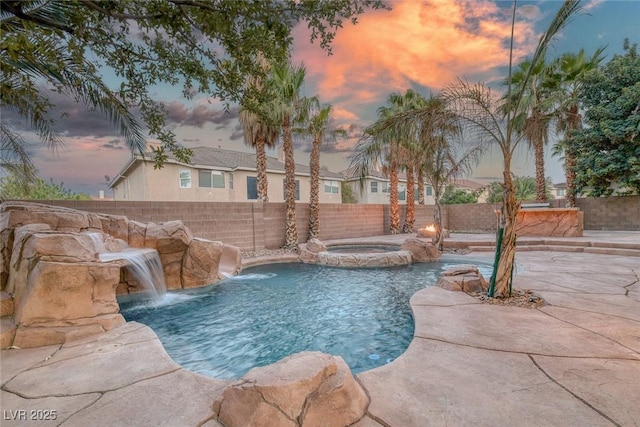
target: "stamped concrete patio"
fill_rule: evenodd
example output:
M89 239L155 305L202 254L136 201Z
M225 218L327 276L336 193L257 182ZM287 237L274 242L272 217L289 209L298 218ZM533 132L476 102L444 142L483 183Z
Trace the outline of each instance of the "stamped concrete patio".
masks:
M414 340L406 352L390 364L355 376L372 399L366 415L356 426L426 426L431 425L516 426L638 426L640 420L640 233L587 232L583 238L531 240L516 255L522 270L516 277L514 286L533 290L548 302L540 310L489 305L467 295L430 287L418 292L411 299L416 325ZM129 323L102 335L66 344L25 350L3 350L0 355L2 425L127 426L214 426L212 405L227 383L185 371L168 357L152 329L137 323ZM479 251L489 248L493 235L453 235L448 244L459 247L465 242ZM357 240L400 242L408 235L399 235ZM473 252L473 258L481 256L490 262L491 252ZM34 417L52 416L54 410L55 420L29 421Z

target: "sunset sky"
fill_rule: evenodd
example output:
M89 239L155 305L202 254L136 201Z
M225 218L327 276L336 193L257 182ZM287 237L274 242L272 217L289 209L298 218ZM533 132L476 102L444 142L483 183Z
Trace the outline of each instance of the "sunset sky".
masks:
M321 102L333 104L335 124L349 131L349 138L324 145L321 163L337 173L348 166L347 158L362 129L375 121L377 108L384 105L389 94L411 88L427 96L461 77L473 81L484 81L497 87L506 74L512 2L432 0L390 0L393 11L370 11L361 16L356 26L347 24L338 33L333 44L333 55L329 56L315 44L310 44L307 29L302 25L294 29L293 61L306 66L308 72L303 95L318 95ZM67 188L95 195L102 189L109 195L104 176L114 177L131 156L115 129L98 114L86 112L68 99L57 99L53 101L70 116L59 124L65 138L65 146L54 153L38 144L33 136L24 135L35 144L30 148L41 177L63 183ZM606 46L607 62L615 53L621 53L624 37L633 43L640 42L640 1L614 1L586 0L585 13L576 17L556 41L550 53L552 57L584 48L589 55L600 46ZM243 143L237 119L237 107L233 105L227 114L218 100L201 97L188 101L182 98L178 87L159 87L154 90L156 97L167 105L169 121L180 142L186 146L209 146L251 152ZM539 37L560 5L559 1L521 1L518 10L515 37L516 61L532 53ZM500 175L501 159L495 150L485 157L470 179L482 180ZM514 174L534 176L533 155L523 150L513 168ZM547 174L555 182L565 181L557 159L547 156ZM308 163L309 152L299 145L296 156L298 163Z

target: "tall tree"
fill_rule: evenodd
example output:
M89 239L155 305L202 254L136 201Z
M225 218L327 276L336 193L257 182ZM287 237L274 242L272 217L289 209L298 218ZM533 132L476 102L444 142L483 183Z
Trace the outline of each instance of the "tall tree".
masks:
M354 152L350 157L350 167L360 178L361 186L370 168L382 165L382 172L389 177L389 199L390 219L389 234L396 234L400 232L400 217L398 199L398 171L407 164L410 157L408 138L406 128L393 126L393 117L415 108L416 104L421 96L412 90L407 90L406 94L396 93L389 94L388 105L380 107L378 111L378 119L375 123L364 130L363 135L354 148ZM413 227L412 210L405 222L411 228Z
M144 151L143 127L129 110L138 110L151 136L164 143L155 154L156 165L161 165L167 157L166 151L172 151L178 159L186 160L190 154L176 143L175 136L165 125L163 105L152 98L155 84L182 85L184 97L192 98L197 92L226 101L239 101L244 93L246 76L265 74L254 58L259 53L278 61L286 60L292 41L292 28L304 21L311 30L311 41L318 40L322 48L328 50L337 30L347 21L354 23L366 9L388 9L381 0L307 1L290 0L234 1L136 0L107 2L86 0L0 0L2 92L2 107L14 109L23 116L44 142L59 143L54 125L53 104L48 100L51 88L104 113L118 126L132 150ZM6 150L24 147L18 132L2 121L2 147ZM115 75L121 82L118 88L108 87L102 77L105 73ZM25 150L13 157L24 161Z
M523 112L524 88L528 86L531 72L525 75L519 88L513 88L510 80L513 49L513 33L515 26L515 1L512 16L512 30L507 91L506 108L491 91L481 83L471 84L465 81L459 81L443 90L444 96L456 110L463 124L480 138L495 142L499 147L503 157L503 200L501 212L501 222L497 236L495 262L489 292L489 296L506 297L511 295L512 275L515 263L516 217L520 206L516 200L511 168L511 162L515 150L523 138L516 131L516 120ZM545 58L546 51L555 35L564 28L571 18L580 8L580 2L576 0L565 0L539 41L531 60L531 71Z
M401 143L400 156L400 162L406 174L406 208L405 219L402 230L403 233L410 233L414 231L415 217L415 172L421 170L420 165L420 152L423 146L415 135L411 128L411 122L409 122L410 126L397 133ZM424 108L427 102L424 96L410 89L409 88L402 96L398 103L396 110L397 115ZM420 192L424 192L424 182L419 182Z
M514 125L516 130L522 134L534 152L536 185L536 201L541 202L547 202L544 160L544 148L548 141L550 124L552 117L553 106L551 72L543 59L534 65L528 59L519 64L518 69L510 76L510 82L514 86L509 93L515 96L522 94L520 101L520 113L514 117Z
M320 181L320 148L326 137L346 136L346 131L343 129L330 129L332 106L328 105L321 106L316 102L312 102L312 110L306 126L305 132L311 136L312 140L312 147L310 155L310 200L309 229L308 238L319 238L319 212L320 208L319 203Z
M556 130L564 134L564 138L559 141L554 147L554 154L564 154L564 167L567 189L567 199L570 207L576 207L575 175L576 159L576 150L569 142L569 137L572 131L582 129L581 100L579 95L585 76L597 67L604 58L603 53L605 48L598 48L589 59L586 55L584 49L579 50L578 54L570 53L563 54L552 63L552 75L554 84L553 89L556 102Z
M279 124L274 123L269 113L269 103L261 103L252 95L269 89L265 87L262 77L258 76L253 76L248 79L247 85L250 89L249 93L244 97L241 106L239 116L239 120L243 130L244 143L254 148L256 152L256 162L257 200L263 202L268 202L268 188L266 148L272 148L276 145L279 135ZM265 71L268 71L269 65L264 55L258 54L257 61Z
M298 236L296 223L295 200L296 191L294 150L292 138L292 132L293 126L305 108L305 103L300 93L306 73L305 67L301 65L294 65L289 61L281 63L272 63L269 82L272 99L268 107L271 111L271 117L280 124L282 136L282 142L285 160L285 184L286 224L284 248L289 249L297 248L298 243Z
M640 57L637 51L637 44L632 45L626 39L624 45L624 54L615 56L606 64L587 74L580 89L580 96L585 113L585 127L570 133L566 139L576 153L576 164L573 170L576 174L575 186L577 191L594 196L615 194L640 193Z

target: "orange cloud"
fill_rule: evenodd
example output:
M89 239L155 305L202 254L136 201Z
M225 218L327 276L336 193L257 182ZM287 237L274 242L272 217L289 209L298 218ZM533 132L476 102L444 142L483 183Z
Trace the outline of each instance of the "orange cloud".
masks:
M383 104L390 92L402 92L415 84L437 90L452 82L458 77L486 76L495 73L495 69L508 63L508 50L511 31L511 18L509 9L502 9L491 1L467 2L455 2L448 0L418 1L413 0L391 1L392 11L372 11L364 14L355 26L346 24L337 34L333 44L333 56L328 56L317 47L308 45L307 29L301 25L295 29L296 46L294 57L296 62L304 62L307 68L307 81L315 87L321 100L333 103L337 111L349 111L358 116L365 103L370 111ZM533 27L533 18L537 15L529 8L521 14L530 19L517 21L515 31L516 59L533 50L537 41Z

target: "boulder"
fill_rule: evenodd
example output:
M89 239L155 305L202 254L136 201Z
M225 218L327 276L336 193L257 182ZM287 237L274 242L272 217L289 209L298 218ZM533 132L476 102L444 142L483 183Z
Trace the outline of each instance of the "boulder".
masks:
M10 202L4 202L0 208L3 218L0 228L3 230L29 224L47 224L54 230L67 232L98 231L102 230L102 224L97 214L63 207L46 205L29 202L21 202L14 201Z
M114 215L98 214L98 218L101 223L101 228L104 233L127 242L129 234L129 221L127 217L118 215Z
M442 288L453 291L460 291L468 293L481 292L487 292L489 285L480 272L477 266L471 265L459 265L443 272L436 285Z
M155 249L158 251L163 268L167 289L179 289L183 286L181 277L183 258L186 251L193 239L191 231L180 220L161 223L148 223L145 230L144 247Z
M306 244L306 249L310 251L310 252L317 253L326 251L327 249L326 245L318 239L314 238L308 240Z
M228 387L214 404L214 409L220 422L226 426L260 426L267 425L290 426L345 426L353 424L365 415L369 397L355 380L343 359L318 352L302 352L288 357L266 367L254 368L239 380Z
M319 260L318 255L320 252L324 252L328 251L326 245L318 239L313 238L305 243L298 245L298 250L299 260L304 263L318 263Z
M413 262L433 262L439 260L442 254L438 250L432 243L426 242L417 238L408 238L402 243L401 248L402 250L411 251Z
M189 288L212 284L218 280L218 268L222 254L222 243L202 239L194 238L189 245L182 262L182 288Z
M128 238L127 242L130 247L142 248L145 247L145 240L146 230L147 224L131 220L130 220L128 224Z

